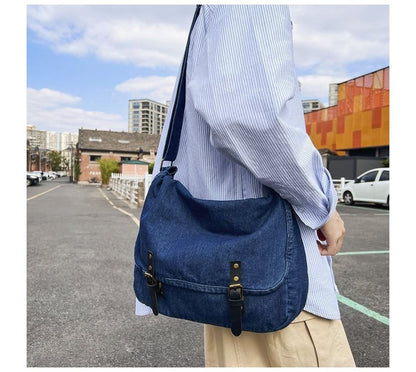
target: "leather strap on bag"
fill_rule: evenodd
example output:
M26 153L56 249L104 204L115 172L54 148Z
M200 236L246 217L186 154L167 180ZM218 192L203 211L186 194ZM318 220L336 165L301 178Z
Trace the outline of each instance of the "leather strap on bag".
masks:
M242 317L244 310L244 300L243 287L241 284L241 261L231 261L230 264L230 284L228 288L228 299L230 308L230 312L231 330L234 336L239 336L242 331Z
M154 264L154 256L152 252L148 250L147 254L148 260L148 269L145 275L146 281L150 296L151 300L151 307L154 315L158 315L159 313L157 299L157 294L161 292L161 283L157 281L155 277Z

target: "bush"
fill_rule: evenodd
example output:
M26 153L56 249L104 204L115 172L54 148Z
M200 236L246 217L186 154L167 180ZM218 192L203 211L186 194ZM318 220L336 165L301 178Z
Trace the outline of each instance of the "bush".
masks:
M149 164L148 167L148 173L151 174L153 173L154 163L155 162L153 162Z
M102 182L103 185L107 185L111 176L112 173L117 173L119 168L118 166L118 162L114 159L108 158L110 159L100 159L99 162L100 169Z

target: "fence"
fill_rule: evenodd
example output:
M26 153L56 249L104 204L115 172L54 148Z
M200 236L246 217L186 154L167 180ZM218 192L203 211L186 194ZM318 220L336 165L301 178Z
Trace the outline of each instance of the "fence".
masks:
M151 183L152 177L151 173L144 176L132 175L116 173L112 173L109 183L110 188L119 195L119 197L130 201L130 203L140 206L142 205L146 196ZM339 179L333 179L333 182L338 195L338 200L342 202L342 191L346 184L351 180L346 180L343 176Z
M351 180L347 180L343 177L339 178L341 179L333 179L333 181L335 188L337 192L338 198L339 201L343 201L342 194L342 192L347 182L348 182Z
M109 187L121 198L129 201L130 203L138 206L142 204L144 200L151 182L152 175L147 174L144 176L140 176L136 174L128 174L112 173L110 179L109 183Z

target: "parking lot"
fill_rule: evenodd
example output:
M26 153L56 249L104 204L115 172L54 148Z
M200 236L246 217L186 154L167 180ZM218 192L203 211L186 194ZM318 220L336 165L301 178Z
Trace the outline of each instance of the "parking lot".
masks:
M339 299L341 313L344 324L357 365L364 367L389 367L389 210L382 207L361 205L351 206L345 206L341 204L337 209L344 221L347 231L342 252L333 258L333 268L340 295Z
M203 325L160 316L138 317L134 315L134 294L132 290L133 252L140 209L130 206L110 191L94 185L80 185L70 184L67 177L27 187L27 367L200 367L204 366L203 351ZM333 259L333 266L338 287L340 307L345 329L358 367L389 367L389 212L387 208L361 205L347 206L340 204L337 209L344 220L347 231L342 252ZM44 233L46 225L48 233Z

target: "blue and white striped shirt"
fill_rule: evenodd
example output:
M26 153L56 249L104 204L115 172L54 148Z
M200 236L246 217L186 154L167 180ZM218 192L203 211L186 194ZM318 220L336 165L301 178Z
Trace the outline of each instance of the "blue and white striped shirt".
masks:
M320 154L313 145L306 132L298 83L294 63L291 20L288 7L280 5L206 5L202 7L191 36L186 79L186 102L180 147L175 165L179 168L175 178L183 183L194 197L205 199L228 200L258 197L264 196L262 184L272 188L291 203L296 213L307 257L309 284L309 290L305 310L322 317L336 320L340 317L330 257L320 255L316 241L316 229L325 224L336 207L337 197L330 175L323 166ZM154 169L159 170L170 117L168 115L159 147ZM136 301L136 315L148 314L150 309Z

